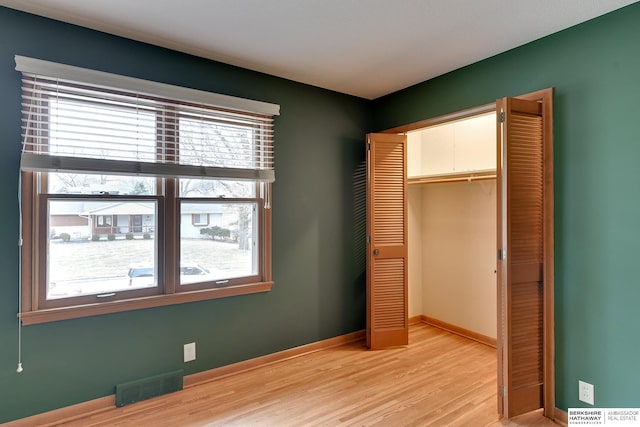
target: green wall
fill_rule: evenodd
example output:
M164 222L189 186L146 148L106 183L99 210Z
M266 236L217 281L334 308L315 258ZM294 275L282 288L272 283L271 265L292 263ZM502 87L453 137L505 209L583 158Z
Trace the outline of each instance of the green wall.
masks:
M0 200L0 286L0 422L29 415L112 394L116 383L182 368L189 374L363 329L365 306L364 220L364 140L371 116L369 101L304 85L0 7ZM177 85L280 104L282 113L275 121L276 143L276 180L273 197L273 259L274 289L266 293L29 326L23 329L23 373L17 375L18 227L17 185L20 145L20 74L15 71L14 55L17 54ZM197 362L182 364L182 344L193 341L197 343Z
M555 87L556 365L557 406L563 408L584 406L576 400L578 378L595 384L596 406L640 407L640 371L638 367L640 314L640 286L636 278L640 243L640 176L637 165L640 155L640 3L522 47L371 102L7 9L0 8L0 183L0 200L7 201L0 209L0 420L1 422L112 394L117 383L181 368L190 374L364 328L364 273L365 209L363 138L367 131L388 128L548 87ZM282 113L276 120L276 183L274 189L274 289L267 293L30 326L23 329L23 374L16 374L17 340L18 209L16 199L20 141L20 75L13 69L16 54L280 104ZM198 361L182 364L182 344L197 341Z
M561 409L586 406L577 399L578 379L595 384L595 407L640 407L640 284L638 272L640 248L640 27L640 2L623 9L513 50L374 101L374 121L376 129L384 129L495 101L498 97L513 96L549 87L554 87L555 243L556 404Z

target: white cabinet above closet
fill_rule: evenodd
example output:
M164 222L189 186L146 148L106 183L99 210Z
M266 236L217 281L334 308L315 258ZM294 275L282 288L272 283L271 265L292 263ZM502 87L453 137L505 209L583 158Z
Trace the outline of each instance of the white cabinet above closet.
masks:
M419 131L407 133L407 163L408 179L414 179L433 176L460 175L469 174L470 177L473 172L480 172L485 174L496 169L496 130L495 113L489 113L458 121L434 126Z

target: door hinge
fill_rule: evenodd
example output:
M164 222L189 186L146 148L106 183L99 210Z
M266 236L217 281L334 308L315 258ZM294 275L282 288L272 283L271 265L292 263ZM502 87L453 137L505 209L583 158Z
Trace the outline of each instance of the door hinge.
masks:
M371 236L367 236L367 244L370 244L371 242Z
M499 249L498 252L498 260L504 261L505 259L506 261L506 249Z
M506 397L506 387L504 386L500 386L500 396L502 397Z
M367 150L370 150L371 148L371 144L369 143L367 143Z
M505 121L505 112L500 112L499 115L499 121L500 123L504 123Z

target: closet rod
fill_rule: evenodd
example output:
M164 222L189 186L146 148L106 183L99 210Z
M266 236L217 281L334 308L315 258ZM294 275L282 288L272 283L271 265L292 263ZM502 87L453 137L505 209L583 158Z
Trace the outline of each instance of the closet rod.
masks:
M490 173L483 172L478 174L458 175L449 176L443 175L430 177L412 178L408 178L408 184L432 184L437 183L460 182L468 182L485 180L496 179L496 174L494 170Z

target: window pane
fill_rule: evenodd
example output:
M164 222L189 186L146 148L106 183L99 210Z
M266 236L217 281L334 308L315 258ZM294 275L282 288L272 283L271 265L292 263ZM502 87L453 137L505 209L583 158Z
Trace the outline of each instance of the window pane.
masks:
M187 179L181 178L179 181L180 197L191 198L218 198L222 197L233 198L254 198L256 190L256 182L248 181L214 180L216 179Z
M212 202L181 202L180 281L181 285L231 279L256 275L258 271L258 246L256 214L257 206L255 202L222 203ZM201 217L208 216L207 226L196 224L193 219L196 215Z
M156 195L156 182L155 178L136 176L106 175L90 174L65 173L48 173L48 192L51 194L102 194L107 193L113 195Z
M255 168L260 166L260 157L257 151L252 128L242 123L215 121L200 117L188 118L182 116L179 120L180 163L184 164L233 168Z
M102 201L74 199L48 201L48 233L47 300L143 288L157 286L157 281L154 274L156 268L156 258L157 202L146 200L130 200L114 199Z
M49 101L49 151L53 154L80 157L119 160L138 160L152 162L156 159L156 112L146 111L129 105L89 96L84 100L58 99L52 97Z

